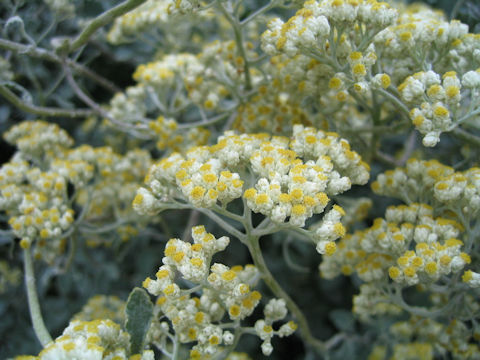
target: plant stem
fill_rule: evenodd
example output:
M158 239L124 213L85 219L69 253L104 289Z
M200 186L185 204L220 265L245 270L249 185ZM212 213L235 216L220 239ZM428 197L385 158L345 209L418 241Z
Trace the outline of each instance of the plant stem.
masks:
M81 32L74 41L68 44L66 49L67 53L73 52L87 43L92 35L100 28L110 23L118 17L134 9L147 1L145 0L128 0L106 11L98 16L94 19L90 21L86 28Z
M326 351L326 347L324 343L313 336L310 330L307 319L299 307L287 293L283 289L270 272L264 260L259 242L259 237L249 235L247 245L250 253L255 265L259 271L264 282L276 297L284 299L290 312L295 316L299 329L302 335L303 340L317 352L323 355Z
M119 92L123 91L110 81L81 64L78 63L68 58L64 60L54 53L43 48L26 45L4 39L0 39L0 48L2 48L14 52L18 54L25 55L51 62L55 62L60 64L64 61L75 71L91 79L112 92Z
M180 347L179 344L179 340L177 335L176 334L173 343L173 351L171 359L174 360L178 360Z
M245 88L247 91L252 89L251 79L250 75L249 62L245 51L244 44L242 29L241 25L238 20L231 15L225 8L221 2L217 0L216 3L221 13L225 16L226 20L230 23L234 32L235 40L237 45L237 49L244 62L244 66L243 69L245 77Z
M33 262L30 248L24 250L24 262L25 282L27 290L27 294L29 309L31 317L34 331L37 337L41 344L45 347L49 343L53 341L45 325L41 312L37 294L36 285L33 267Z
M91 110L87 109L71 109L73 110L66 109L46 107L42 107L28 104L24 102L4 85L0 85L0 93L4 98L15 106L19 109L26 112L41 116L58 117L66 117L70 118L87 117L92 115L95 113Z
M82 101L92 109L94 113L106 118L111 122L121 128L126 128L130 134L138 138L143 139L149 139L149 135L143 134L137 131L136 127L126 123L117 120L110 115L110 113L105 110L98 104L87 95L80 87L74 79L69 67L64 63L63 67L67 81L74 92Z
M240 25L243 26L244 26L251 21L260 15L266 12L276 6L277 4L276 0L271 0L269 3L262 7L258 9L254 12L252 13L246 18L241 21L240 20Z
M377 89L378 92L385 97L392 101L404 115L407 119L410 119L410 112L407 106L398 98L393 94L383 89Z
M464 141L476 146L480 147L480 137L474 135L460 128L455 128L452 132L454 136Z

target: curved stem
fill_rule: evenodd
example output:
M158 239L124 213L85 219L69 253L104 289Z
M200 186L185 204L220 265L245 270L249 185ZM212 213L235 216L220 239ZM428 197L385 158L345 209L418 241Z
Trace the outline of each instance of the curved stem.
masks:
M108 10L101 14L91 21L89 23L85 29L81 32L73 42L68 43L67 52L71 52L76 50L86 44L89 40L92 35L100 28L112 22L116 18L134 9L147 1L145 0L128 0Z
M60 273L67 273L70 268L74 260L75 255L77 248L77 236L74 232L71 237L71 240L69 252L67 259L63 268L61 270L60 268Z
M317 352L322 355L326 353L326 348L325 343L313 336L310 330L307 319L301 310L291 297L286 293L270 272L264 260L259 242L259 238L255 236L249 236L247 245L255 265L261 274L263 280L268 287L273 293L276 296L285 300L289 310L295 317L300 331L302 335L303 340Z
M33 267L33 262L31 254L31 249L29 248L24 250L24 263L25 281L27 292L28 304L34 330L37 337L41 344L45 347L49 343L53 341L46 327L42 316L37 294L36 285Z
M178 360L179 358L179 353L180 347L179 340L177 335L176 334L173 343L173 352L171 358L173 360Z
M244 60L244 67L243 69L245 77L245 89L249 91L252 87L250 73L249 64L248 60L244 46L244 41L243 37L242 28L238 20L233 17L225 8L221 2L217 0L216 4L221 13L225 16L226 20L229 22L233 29L236 43L239 54Z
M15 106L19 109L26 112L41 116L58 117L66 117L70 118L85 117L93 115L95 113L91 110L87 109L71 109L73 110L66 109L46 107L37 106L25 103L4 85L0 85L0 93L4 98Z
M392 101L404 115L407 119L410 119L410 112L407 106L398 98L395 95L390 92L383 89L377 89L377 91L385 97Z
M289 237L282 243L282 254L286 264L290 268L295 271L297 271L303 273L308 273L310 269L307 267L302 266L295 263L291 257L289 249L289 245L291 244L292 239L293 238Z
M240 22L240 26L244 26L257 17L262 14L273 8L277 5L277 1L275 0L271 0L269 3L253 12Z
M457 128L452 131L453 135L463 141L467 142L476 146L480 146L480 137L479 137L460 128Z
M205 215L215 222L221 227L229 233L237 238L244 244L246 240L246 235L237 229L229 223L223 219L213 211L209 209L205 208L196 208L195 206L188 204L175 203L167 207L170 209L188 209L195 210Z
M136 127L123 122L117 120L110 115L110 113L105 110L98 104L87 95L78 85L73 76L71 71L67 64L63 64L63 67L67 81L74 92L77 96L97 114L106 118L111 122L121 128L127 128L130 134L136 137L143 139L149 139L149 135L146 135L138 132Z
M245 234L238 230L213 212L207 209L196 209L200 212L204 214L214 221L225 230L231 234L232 235L238 238L241 242L245 242Z
M0 48L9 50L21 55L26 55L44 60L61 64L65 61L69 66L77 72L87 77L101 85L105 88L113 92L121 92L122 90L109 80L94 72L85 66L71 59L62 59L54 53L38 46L31 46L22 44L4 39L0 39Z

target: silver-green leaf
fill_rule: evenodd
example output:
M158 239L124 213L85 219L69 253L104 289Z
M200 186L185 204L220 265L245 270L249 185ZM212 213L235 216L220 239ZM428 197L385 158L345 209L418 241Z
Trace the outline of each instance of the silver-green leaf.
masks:
M130 334L131 354L141 353L144 347L144 343L146 335L151 323L153 314L153 305L146 291L138 287L133 289L128 298L126 306L126 318L125 327L128 333Z

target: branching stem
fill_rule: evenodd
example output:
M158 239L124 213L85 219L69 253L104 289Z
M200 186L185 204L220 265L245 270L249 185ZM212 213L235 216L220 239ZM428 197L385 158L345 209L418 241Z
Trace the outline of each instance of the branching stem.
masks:
M255 265L259 271L264 282L276 297L284 299L290 312L293 314L296 319L298 326L303 338L307 344L311 346L314 350L320 354L325 354L327 349L324 343L313 336L309 327L307 319L301 310L291 297L285 292L281 286L275 279L269 270L264 260L259 242L259 238L255 236L249 236L248 239L247 245Z
M78 35L76 39L69 43L66 48L66 52L69 53L74 51L78 49L87 43L92 35L100 28L110 23L118 17L134 9L147 1L145 0L128 0L106 11L98 16L94 19L90 21L86 28Z
M29 113L41 116L54 117L61 117L76 118L87 117L92 115L95 113L89 109L66 109L47 107L36 106L23 101L16 95L5 86L0 84L0 93L5 99L11 103L16 107L21 110Z

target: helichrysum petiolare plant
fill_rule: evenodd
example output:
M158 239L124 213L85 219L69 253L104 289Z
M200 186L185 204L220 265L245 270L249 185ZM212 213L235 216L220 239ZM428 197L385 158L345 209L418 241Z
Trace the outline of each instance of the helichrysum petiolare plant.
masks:
M239 0L127 0L120 2L13 0L1 3L0 68L0 117L5 149L0 174L0 273L1 357L18 360L95 359L117 360L192 359L410 359L480 359L480 125L480 35L470 32L468 25L426 5L374 0L243 1ZM470 14L464 21L474 22L480 11L474 1L453 2L450 16Z

